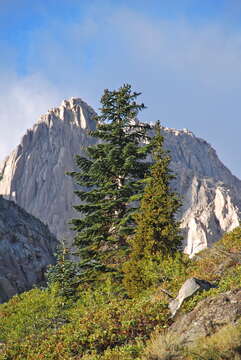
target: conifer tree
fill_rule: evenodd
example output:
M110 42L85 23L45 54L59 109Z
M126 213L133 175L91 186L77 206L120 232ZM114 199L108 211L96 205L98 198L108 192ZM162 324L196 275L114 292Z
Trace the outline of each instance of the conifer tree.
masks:
M161 273L161 263L168 257L172 257L181 245L182 237L180 233L179 224L175 217L176 214L181 205L178 195L171 189L170 184L175 177L169 167L171 159L167 151L163 150L163 137L161 133L160 123L158 122L155 127L156 133L152 141L153 149L152 148L153 163L150 176L146 178L146 185L143 197L141 201L139 210L134 216L136 224L135 233L129 240L131 251L128 261L123 265L124 277L124 284L130 294L135 294L142 289L152 285Z
M116 254L117 250L126 246L126 237L133 232L133 221L132 216L136 209L131 204L142 196L144 186L142 181L149 171L150 164L144 160L151 149L147 133L150 128L149 124L140 124L137 120L138 113L145 108L144 104L137 104L136 99L141 93L132 92L130 85L126 84L119 89L113 91L105 90L101 100L100 116L96 116L97 128L90 134L99 141L94 145L86 148L86 157L78 156L76 161L80 171L69 173L83 189L75 192L82 202L74 208L81 213L81 217L71 221L77 234L75 238L75 244L79 247L82 268L86 270L83 274L83 278L90 279L92 268L104 271L113 260L112 254Z
M50 265L46 273L47 280L49 288L55 284L55 290L58 295L63 297L67 299L72 299L74 300L77 295L77 290L79 283L79 277L81 274L81 270L78 263L71 260L69 256L71 251L67 248L66 249L64 242L62 242L61 246L58 248L56 256L56 265Z

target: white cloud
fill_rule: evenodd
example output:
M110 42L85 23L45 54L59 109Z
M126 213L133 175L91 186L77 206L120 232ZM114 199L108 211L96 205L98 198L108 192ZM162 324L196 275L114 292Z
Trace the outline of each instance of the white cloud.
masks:
M37 118L41 113L45 113L47 109L55 105L59 98L57 91L50 83L39 74L29 76L22 78L11 72L1 74L0 93L0 159L2 159L19 143L21 136L25 134L26 129L32 127Z
M226 25L214 23L203 25L191 24L184 20L163 21L151 20L140 14L139 16L131 11L126 10L114 15L112 21L127 49L129 50L127 56L135 59L137 66L144 69L144 66L154 67L158 79L162 75L161 71L165 72L168 71L182 80L189 79L199 82L200 85L209 87L209 91L222 88L224 89L228 86L240 86L241 70L241 31L232 31Z
M27 57L27 69L31 75L17 76L14 71L8 71L6 77L0 69L1 79L0 90L0 158L19 142L20 135L35 122L40 113L45 113L49 107L58 105L64 97L81 96L92 106L96 106L104 88L115 88L126 82L132 83L134 88L143 92L143 100L149 108L143 113L145 119L153 121L159 119L167 126L181 128L189 128L213 144L221 158L241 177L239 134L241 130L240 120L241 112L240 94L241 90L241 29L228 26L228 20L220 17L220 22L203 24L191 23L184 19L168 20L154 19L142 14L122 8L103 10L101 5L89 12L85 19L65 24L53 19L44 29L40 28L31 34L29 42L30 51ZM234 7L230 7L229 12L231 17Z

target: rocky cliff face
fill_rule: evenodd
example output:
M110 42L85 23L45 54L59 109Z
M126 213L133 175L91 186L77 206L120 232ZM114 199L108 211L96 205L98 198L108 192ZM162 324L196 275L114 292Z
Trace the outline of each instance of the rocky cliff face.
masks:
M177 190L181 195L183 200L183 206L179 215L185 238L185 252L192 255L212 244L219 239L224 233L232 230L239 225L241 217L241 181L233 175L222 163L217 156L216 152L207 142L202 139L195 137L194 134L186 130L176 130L164 128L164 132L166 148L171 151L173 171L178 175L174 185Z
M53 255L57 245L57 240L49 231L48 227L14 203L4 199L0 195L0 302L5 301L15 294L28 290L35 284L42 282L44 279L44 273L48 264L53 264L55 260Z
M50 229L59 239L63 238L70 239L72 235L68 226L68 221L75 216L72 205L78 201L73 193L75 187L71 178L65 175L66 171L75 170L74 156L84 152L84 147L95 141L88 136L88 130L95 128L94 115L94 110L80 99L72 98L68 101L64 101L59 108L52 109L37 122L33 129L27 131L20 144L0 166L0 170L3 174L3 179L0 183L0 193L9 198L49 225ZM196 137L190 132L186 130L178 131L173 129L163 128L165 139L165 145L171 152L173 169L178 175L174 186L182 195L184 204L179 215L185 235L185 250L188 254L192 255L220 238L223 232L229 231L238 226L241 215L241 182L223 165L210 145L203 140Z
M0 183L0 194L14 201L29 212L40 219L45 223L49 225L50 230L56 235L58 239L68 238L72 235L69 229L68 222L75 214L71 206L75 203L74 186L71 178L64 174L68 171L75 169L74 159L76 154L83 152L82 148L94 141L88 136L87 131L94 128L95 124L92 118L95 111L80 99L72 99L69 101L64 101L60 107L49 110L47 114L41 117L31 130L27 131L20 144L2 164L2 169L3 179Z

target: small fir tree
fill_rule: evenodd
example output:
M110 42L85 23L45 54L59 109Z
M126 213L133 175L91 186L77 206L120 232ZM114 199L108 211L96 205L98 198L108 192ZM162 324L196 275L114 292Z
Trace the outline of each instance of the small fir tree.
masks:
M70 257L71 254L69 249L65 245L63 241L61 245L58 249L56 256L56 265L49 265L46 275L49 288L50 287L55 286L55 290L58 295L63 297L67 299L71 299L74 300L77 296L77 290L79 283L79 277L81 274L81 270L78 263L71 260Z
M146 178L146 185L139 209L135 216L136 226L135 233L129 240L131 251L128 261L123 265L124 277L124 284L130 295L137 293L142 289L148 287L161 277L161 264L169 257L173 257L177 249L181 247L182 237L180 233L179 222L174 218L181 205L178 195L170 188L170 183L175 177L169 167L171 159L167 151L163 150L163 138L161 131L160 123L158 122L155 127L156 133L152 141L153 148L152 153L154 163L151 168L151 176Z
M81 213L82 217L71 221L77 234L75 238L75 244L79 249L81 258L82 274L83 281L91 280L93 273L92 269L104 271L117 261L117 251L126 247L126 237L133 232L133 214L136 210L134 206L130 206L133 201L140 199L143 193L143 180L150 168L150 163L143 161L151 150L151 144L146 141L149 140L147 133L150 128L149 124L140 124L137 120L138 113L145 108L144 104L137 104L136 99L141 93L132 92L131 86L127 84L116 91L105 90L101 100L100 116L96 116L97 126L96 130L89 133L98 140L97 144L86 148L86 157L77 156L77 164L80 171L69 173L83 189L76 192L82 203L74 208Z

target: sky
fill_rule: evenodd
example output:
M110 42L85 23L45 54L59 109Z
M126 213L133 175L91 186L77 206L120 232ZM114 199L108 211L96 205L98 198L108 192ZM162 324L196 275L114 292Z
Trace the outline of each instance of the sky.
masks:
M187 128L197 136L203 138L215 148L219 157L234 174L241 179L241 153L240 148L241 120L241 0L66 0L0 0L0 159L4 158L20 141L27 129L32 127L36 120L50 108L60 105L63 99L79 96L96 110L100 107L99 101L104 89L116 89L125 83L132 84L133 90L142 92L140 99L147 107L140 116L140 120L154 122L159 119L164 126L180 129Z

